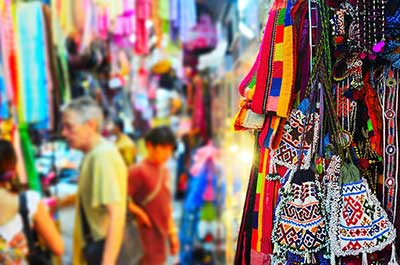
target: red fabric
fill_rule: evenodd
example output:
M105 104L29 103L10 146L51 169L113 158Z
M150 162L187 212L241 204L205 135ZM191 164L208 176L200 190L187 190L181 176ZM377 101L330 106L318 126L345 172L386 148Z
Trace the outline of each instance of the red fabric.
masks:
M270 181L266 180L264 187L264 205L263 216L262 220L263 220L262 226L263 236L261 244L261 252L267 254L272 254L273 248L271 239L273 226L274 199L275 191L274 193L275 187L275 181ZM266 167L268 169L270 165L270 158L269 156Z
M172 212L171 202L172 200L170 191L168 187L169 175L167 169L151 162L148 160L144 160L138 164L133 166L129 169L128 184L128 194L138 205L154 190L159 180L158 177L160 176L163 182L160 190L153 200L143 207L144 211L148 214L152 224L151 228L138 227L144 247L144 256L141 264L144 265L165 264L167 257L168 221L171 218Z
M365 97L365 102L368 109L368 114L371 120L374 131L374 137L371 137L371 143L375 150L378 155L382 157L383 155L382 139L383 129L382 109L379 100L378 96L376 92L372 87L369 81L370 76L367 72L364 79L364 89L366 94Z
M261 45L259 66L258 68L256 82L256 87L254 93L252 105L252 110L256 113L263 114L264 110L263 109L265 94L268 91L265 91L269 68L268 64L270 60L271 46L273 44L272 39L272 33L274 26L275 18L277 14L277 10L271 10L269 16L265 30L264 37Z
M282 25L278 25L276 28L275 42L278 43L283 43L284 39L284 27L286 26Z

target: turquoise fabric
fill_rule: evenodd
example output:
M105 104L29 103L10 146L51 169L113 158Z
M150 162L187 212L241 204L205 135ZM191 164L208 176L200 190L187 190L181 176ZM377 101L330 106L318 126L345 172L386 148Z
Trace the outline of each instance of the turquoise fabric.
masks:
M0 54L0 120L9 118L10 112L9 114L8 103L7 93L6 89L4 71L2 57Z
M45 25L41 2L30 2L28 3L17 3L17 35L20 63L19 62L20 72L19 108L20 121L31 123L32 122L45 122L49 120L49 101L48 88L49 82L46 71L48 67L47 56Z

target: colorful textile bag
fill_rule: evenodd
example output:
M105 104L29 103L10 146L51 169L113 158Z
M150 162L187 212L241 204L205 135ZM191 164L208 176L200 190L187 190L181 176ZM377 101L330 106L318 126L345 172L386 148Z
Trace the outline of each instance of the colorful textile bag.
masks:
M332 208L332 214L331 227L336 233L331 236L333 254L336 256L345 256L363 254L363 264L368 264L366 253L371 253L382 250L393 242L396 236L396 230L390 222L386 213L381 206L376 196L370 190L366 180L361 177L359 169L354 164L350 163L342 166L341 171L342 184L340 188L341 190L341 197Z
M295 173L291 182L287 182L281 191L280 196L280 201L276 211L276 217L272 239L275 246L274 254L279 261L286 261L288 252L303 256L307 264L313 263L313 253L317 253L328 245L328 238L327 223L321 201L319 182L316 181L315 172L309 169L305 170L299 170Z

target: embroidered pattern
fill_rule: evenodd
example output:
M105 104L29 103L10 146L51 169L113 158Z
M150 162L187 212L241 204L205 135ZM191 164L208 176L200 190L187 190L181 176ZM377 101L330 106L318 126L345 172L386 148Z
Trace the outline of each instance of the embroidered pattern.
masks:
M0 238L0 264L3 265L23 265L27 264L25 261L25 257L28 253L28 248L26 240L24 235L21 231L13 237L10 242L6 242L6 240L1 237Z
M340 203L336 203L334 211L339 213L339 215L332 214L332 218L340 218L332 226L337 229L337 242L333 242L333 248L337 256L357 255L361 253L370 253L381 250L394 241L396 233L385 212L381 207L378 200L369 190L366 180L362 179L361 181L344 184L341 189L342 193Z
M270 174L276 172L276 165L284 166L290 170L286 175L296 169L298 163L301 146L303 132L305 129L305 139L303 145L301 169L309 168L311 160L311 149L315 150L319 129L319 113L311 113L307 126L303 126L307 120L307 116L303 114L300 110L297 109L292 111L286 124L281 143L278 149L271 152Z
M281 200L278 206L276 215L277 219L274 227L273 238L273 242L279 246L278 254L285 253L285 250L300 255L318 252L328 244L328 233L319 194L320 190L319 184L314 180L315 174L312 170L299 170L293 178L292 183L288 183L281 191Z

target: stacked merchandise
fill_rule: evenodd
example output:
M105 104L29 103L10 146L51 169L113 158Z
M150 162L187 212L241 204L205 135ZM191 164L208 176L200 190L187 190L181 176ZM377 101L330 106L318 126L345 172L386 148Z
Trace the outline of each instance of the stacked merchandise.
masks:
M235 264L398 264L399 237L398 172L398 140L399 68L400 56L398 48L400 6L397 1L364 0L354 1L339 0L297 1L275 0L271 6L258 56L252 68L238 88L242 97L240 110L235 119L235 129L240 130L255 130L258 137L238 242Z

